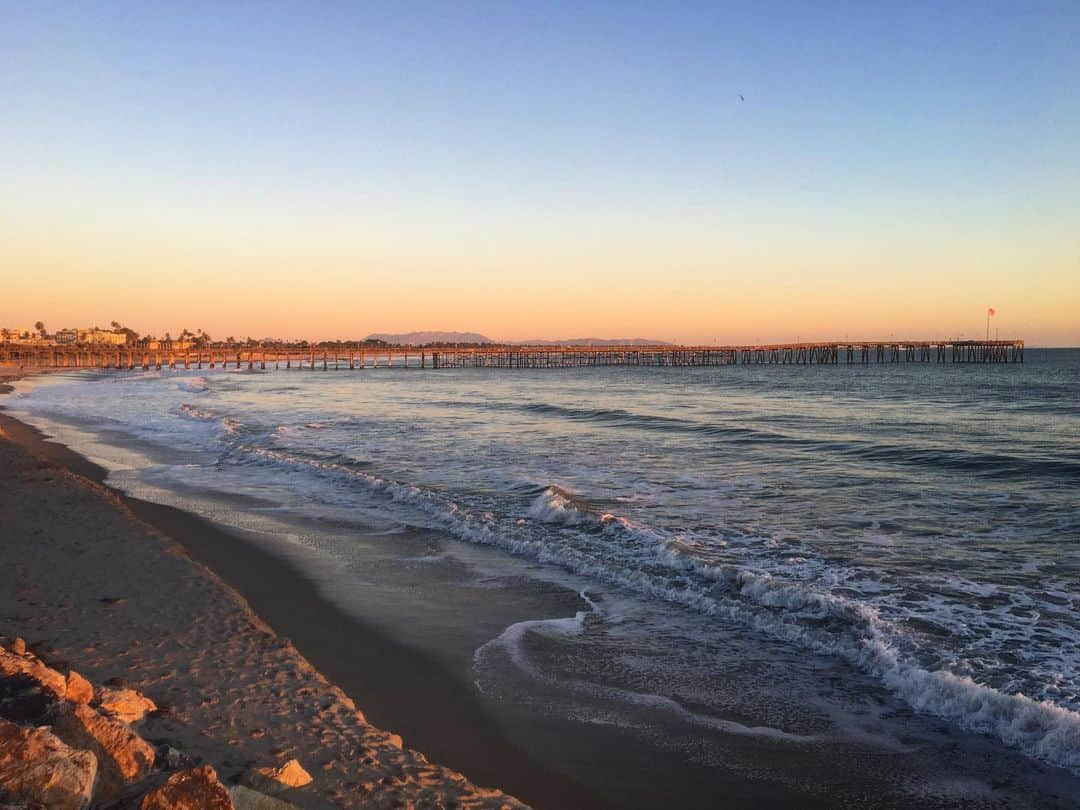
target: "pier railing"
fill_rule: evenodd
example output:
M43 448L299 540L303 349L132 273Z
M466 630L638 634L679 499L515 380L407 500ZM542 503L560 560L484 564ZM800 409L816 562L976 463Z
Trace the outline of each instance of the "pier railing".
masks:
M668 367L672 366L807 365L867 365L897 363L975 364L1023 363L1024 340L890 341L851 341L728 346L534 346L488 345L480 347L414 347L301 349L285 347L225 347L171 351L167 349L147 350L136 347L46 346L0 345L0 363L31 367L120 369L304 369L308 370L398 368L442 369L461 368L539 369L621 366Z

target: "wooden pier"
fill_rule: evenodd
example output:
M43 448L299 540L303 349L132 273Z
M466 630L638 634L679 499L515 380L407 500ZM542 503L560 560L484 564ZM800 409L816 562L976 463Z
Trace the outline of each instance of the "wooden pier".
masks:
M971 364L1024 363L1024 340L971 340L903 341L887 340L725 346L538 346L488 345L480 347L413 347L310 349L283 347L224 347L178 351L124 347L0 345L0 362L26 367L122 369L289 369L320 370L498 368L503 369L543 369L624 366L673 367L760 365L870 365L900 363Z

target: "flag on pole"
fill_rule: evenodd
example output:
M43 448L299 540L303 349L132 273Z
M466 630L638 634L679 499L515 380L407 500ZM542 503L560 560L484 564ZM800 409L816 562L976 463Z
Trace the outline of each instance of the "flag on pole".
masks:
M996 311L993 307L989 307L987 312L988 316L988 317L992 317L996 315Z

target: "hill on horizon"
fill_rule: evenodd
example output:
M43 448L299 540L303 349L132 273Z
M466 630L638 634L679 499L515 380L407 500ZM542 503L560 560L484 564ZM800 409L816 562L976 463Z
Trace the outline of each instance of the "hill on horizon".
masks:
M446 331L414 331L405 333L373 333L367 336L366 340L380 340L390 344L405 345L420 345L432 343L457 343L480 344L495 343L492 339L479 333Z
M590 338L522 340L514 341L498 341L480 333L447 331L414 331L403 333L373 333L367 336L366 340L379 340L394 345L457 344L499 344L526 346L536 345L549 346L564 346L581 345L604 346L629 345L631 346L674 345L669 342L642 338L618 338L612 339Z

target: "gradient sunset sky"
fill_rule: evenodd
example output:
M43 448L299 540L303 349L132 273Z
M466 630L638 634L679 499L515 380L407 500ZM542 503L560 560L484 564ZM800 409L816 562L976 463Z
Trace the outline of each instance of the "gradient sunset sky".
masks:
M726 343L804 338L982 335L986 306L995 306L1000 334L1038 345L1080 345L1080 2L1058 3L640 3L99 3L0 2L0 326L26 326L41 318L51 328L120 320L142 332L203 328L215 336L356 337L375 331L458 328L509 339L597 336Z

